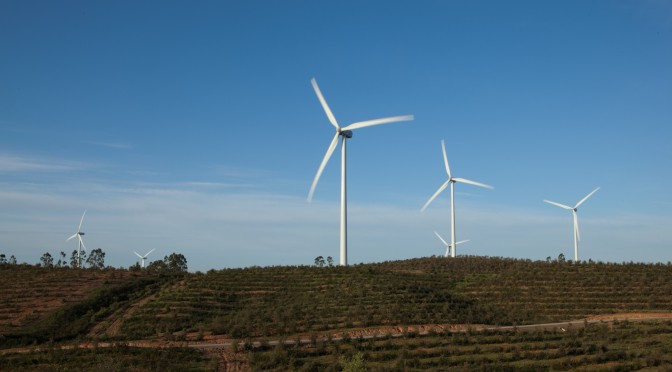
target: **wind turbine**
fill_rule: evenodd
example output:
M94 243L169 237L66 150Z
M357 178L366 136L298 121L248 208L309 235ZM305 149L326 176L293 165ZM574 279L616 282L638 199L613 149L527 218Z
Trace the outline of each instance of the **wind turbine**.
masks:
M156 249L154 248L148 252L143 256L138 253L134 251L135 255L139 257L142 261L141 266L141 268L145 268L145 260L149 255L150 254Z
M450 246L453 248L451 256L456 257L456 249L455 214L454 189L454 184L458 182L463 183L471 184L473 185L490 189L494 189L494 187L485 184L461 178L453 177L451 173L446 153L444 140L441 140L445 168L449 179L434 193L421 209L423 212L437 196L450 185L451 197L451 242Z
M578 243L580 239L577 211L579 206L583 204L587 199L600 189L599 186L586 196L573 207L572 207L551 201L547 200L543 201L567 210L571 210L573 214L574 228L574 249L575 257L574 261L578 262L579 258L578 257Z
M342 155L341 162L341 207L340 230L340 266L347 266L347 203L346 180L346 140L352 137L352 130L370 126L405 121L410 121L414 119L413 115L399 116L356 122L343 127L339 126L323 95L322 94L314 77L310 82L329 120L336 130L336 132L319 167L310 189L307 200L311 201L319 179L327 163L334 151L338 142L339 137L342 137L341 146Z
M435 231L434 233L436 234L436 235L446 247L446 252L444 256L444 257L448 257L448 256L451 251L452 245L448 243ZM455 245L456 245L470 241L471 240L463 240L455 243Z
M77 260L77 264L78 268L81 267L81 262L80 253L83 247L85 251L85 246L83 242L82 236L86 234L85 233L81 231L81 229L84 217L86 213L86 209L81 218L79 226L77 232L75 233L66 240L66 242L76 237L78 238Z

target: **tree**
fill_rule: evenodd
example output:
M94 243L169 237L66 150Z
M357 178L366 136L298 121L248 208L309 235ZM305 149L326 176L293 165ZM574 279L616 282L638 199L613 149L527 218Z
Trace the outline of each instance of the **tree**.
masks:
M12 265L16 265L17 263L17 261L14 255L12 255L11 257L10 255L9 264Z
M88 258L87 258L86 262L90 268L101 269L105 268L104 262L105 254L100 247L91 251Z
M164 256L164 262L166 267L169 271L178 272L187 272L187 261L184 255L175 253L173 253L169 256Z
M314 261L315 265L319 267L323 267L325 265L325 261L323 257L324 256L317 256Z
M8 263L7 262L6 256L3 252L3 254L0 254L0 265L4 265Z
M330 256L327 257L327 262L328 266L332 267L334 265L334 261L332 257Z
M566 261L565 256L563 253L560 253L558 257L558 261L560 262L564 262Z
M362 353L358 352L348 360L343 357L341 357L340 363L342 367L344 372L358 372L367 371L368 369Z
M53 267L53 257L47 252L45 252L40 259L41 263L42 266L48 268Z
M165 262L161 260L156 260L149 264L146 268L148 271L153 272L159 272L163 271L167 269L167 266ZM136 265L139 267L139 263L138 265L136 261Z
M67 267L68 265L66 258L66 253L62 251L60 253L60 258L57 264L58 267Z
M86 253L83 251L81 251L78 258L77 249L74 249L72 253L70 260L70 263L71 267L75 268L79 268L81 267L81 263L82 261L86 261Z

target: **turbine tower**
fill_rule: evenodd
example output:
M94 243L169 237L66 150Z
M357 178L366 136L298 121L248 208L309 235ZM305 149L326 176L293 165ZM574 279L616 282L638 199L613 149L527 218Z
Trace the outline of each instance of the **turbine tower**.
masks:
M138 253L134 251L135 255L139 257L142 261L141 266L141 268L145 268L145 261L148 256L156 249L154 248L148 252L143 256Z
M438 233L439 232L434 231L435 234L446 247L446 252L444 256L444 257L448 257L451 251L452 245L446 242ZM456 245L470 241L471 240L463 240L455 243L455 245Z
M423 212L437 196L450 185L451 203L451 237L452 257L456 257L456 244L455 217L454 187L456 182L471 184L473 185L490 189L494 189L494 187L485 184L461 178L453 177L451 173L446 153L444 140L441 140L445 168L449 179L434 193L421 209Z
M66 242L76 237L78 238L77 259L77 267L80 268L81 266L81 256L80 254L82 250L83 247L85 251L85 246L83 242L82 236L86 234L85 233L81 231L81 229L83 222L84 217L86 213L86 209L81 218L79 226L77 232L75 233L67 239L66 238Z
M577 211L579 206L583 204L587 199L600 189L600 187L598 187L586 196L573 207L572 207L544 199L544 202L560 207L567 210L571 210L573 214L574 228L573 227L574 241L574 250L575 256L574 261L578 263L578 243L580 239Z
M346 180L346 140L352 137L352 130L370 126L405 121L410 121L414 119L413 115L400 116L377 119L358 122L353 123L344 127L340 127L321 92L314 77L311 81L314 90L330 122L335 127L336 132L319 167L310 189L307 200L311 201L319 179L327 163L334 151L338 142L339 137L342 137L341 146L341 207L340 230L340 266L347 266L347 203Z

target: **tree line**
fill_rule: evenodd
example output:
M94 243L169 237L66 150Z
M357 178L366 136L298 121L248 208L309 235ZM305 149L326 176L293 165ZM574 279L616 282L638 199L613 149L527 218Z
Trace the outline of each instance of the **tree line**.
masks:
M49 252L45 252L40 258L36 266L47 268L76 268L105 269L105 259L106 253L100 248L92 250L88 255L83 251L78 254L76 248L72 253L69 260L68 260L65 252L61 251L57 257L52 256ZM164 256L163 260L157 260L150 263L145 269L141 268L138 262L128 268L132 271L146 270L152 272L184 272L188 271L187 258L182 254L172 252L169 256ZM0 253L0 265L17 265L16 257L12 254L9 259L4 253Z

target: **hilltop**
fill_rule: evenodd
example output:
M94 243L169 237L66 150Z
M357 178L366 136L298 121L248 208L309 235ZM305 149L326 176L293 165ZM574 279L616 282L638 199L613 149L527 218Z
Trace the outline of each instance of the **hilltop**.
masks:
M126 345L159 347L220 342L247 344L253 341L330 338L339 335L355 338L370 334L385 335L421 332L431 334L479 329L485 326L517 326L587 319L608 318L625 312L631 318L652 314L665 316L672 308L672 265L550 262L468 256L453 258L433 257L341 267L276 267L212 270L205 273L180 273L160 274L143 271L42 268L20 265L0 265L0 344L16 364L0 366L3 370L20 364L21 357L6 349L40 346L117 344L125 347L117 350L115 361L136 360L130 354L141 352ZM192 349L179 349L188 363L184 368L213 368L221 353L206 354ZM263 349L246 356L251 364L261 363ZM326 367L335 361L330 359L313 365Z

